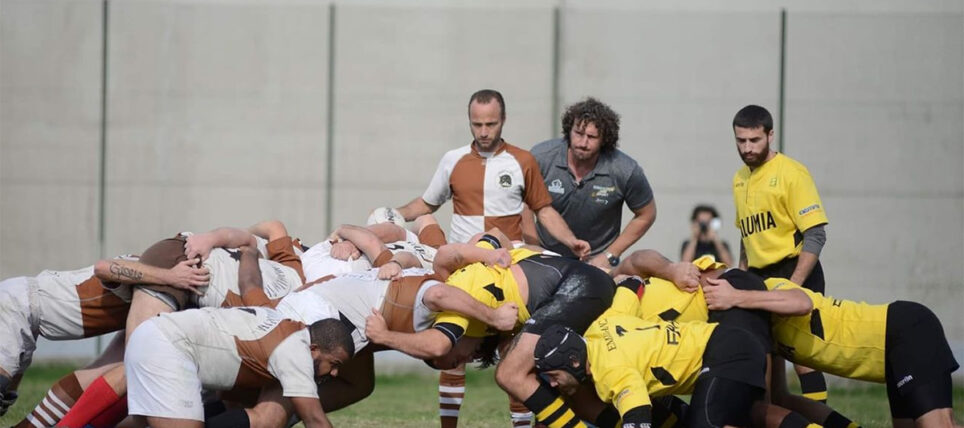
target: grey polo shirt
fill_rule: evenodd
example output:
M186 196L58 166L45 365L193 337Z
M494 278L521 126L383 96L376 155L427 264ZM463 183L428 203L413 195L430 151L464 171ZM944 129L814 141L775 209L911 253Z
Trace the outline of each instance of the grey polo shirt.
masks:
M552 199L552 206L560 213L576 236L591 243L593 255L603 252L619 235L621 227L622 206L624 202L633 212L652 202L653 192L643 171L635 160L619 150L601 154L594 169L578 185L568 167L567 158L568 145L562 137L536 144L531 150L538 163ZM552 237L541 224L537 224L538 234L543 247L567 257L574 257L571 251Z

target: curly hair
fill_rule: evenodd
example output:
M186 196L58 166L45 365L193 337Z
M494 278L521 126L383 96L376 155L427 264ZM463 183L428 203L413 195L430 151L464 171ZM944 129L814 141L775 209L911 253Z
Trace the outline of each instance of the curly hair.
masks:
M563 135L568 146L570 142L570 134L573 127L590 123L594 124L601 136L601 152L605 153L614 150L618 145L620 116L607 105L589 96L584 100L571 105L566 110L562 118Z

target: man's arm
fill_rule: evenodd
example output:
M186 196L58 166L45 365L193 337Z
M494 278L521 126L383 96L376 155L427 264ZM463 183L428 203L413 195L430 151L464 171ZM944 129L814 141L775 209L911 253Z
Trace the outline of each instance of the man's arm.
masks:
M649 203L634 211L634 216L623 230L605 251L599 253L591 260L591 264L606 269L612 268L605 253L610 253L619 258L625 251L642 237L654 223L656 216L656 207L655 202L652 198Z
M382 241L371 231L363 227L345 224L338 227L332 234L332 236L342 240L348 241L355 245L374 265L379 265L387 261L391 256L387 256L385 260L377 260L382 254L388 250Z
M270 241L268 242L288 236L288 233L285 226L281 221L275 220L267 220L254 224L248 228L248 232L254 235Z
M431 287L423 294L423 303L431 310L435 312L455 312L478 320L501 331L509 331L513 330L518 319L518 306L512 302L508 302L494 309L477 300L461 289L443 283Z
M742 240L741 239L740 246L740 258L739 269L744 271L748 270L748 262L744 244Z
M438 251L433 261L433 269L437 276L444 279L451 275L454 271L472 263L480 262L490 265L497 265L503 267L508 267L511 262L511 257L506 249L493 250L477 247L470 244L454 243L442 246Z
M296 413L302 420L306 427L315 428L329 428L333 426L328 419L321 405L319 399L311 397L289 397Z
M674 263L655 250L641 250L634 252L615 269L611 272L612 276L621 275L637 275L643 277L657 277L673 282L680 289L689 292L695 292L699 286L699 269L691 263Z
M778 315L791 316L805 315L813 311L813 303L804 291L797 289L761 291L736 289L725 279L707 279L708 286L703 288L708 308L712 310L725 310L735 307L747 309L759 309L768 311Z
M187 237L185 245L185 254L189 260L199 257L203 260L207 258L213 248L219 247L230 248L237 248L246 245L256 247L257 243L253 235L246 230L235 228L224 227L215 229L209 232L192 235Z
M239 248L240 254L238 281L239 292L243 303L248 306L264 306L269 304L270 300L263 291L263 281L258 259L259 259L259 253L256 248L248 246L243 246Z
M589 255L591 248L589 243L576 237L560 214L550 205L546 205L536 211L536 215L540 224L542 224L550 234L561 243L570 249L577 257L582 258Z
M526 244L535 245L541 245L541 244L536 227L534 213L527 205L524 205L522 214L521 215L521 227L523 240Z
M373 309L372 314L366 320L366 329L365 334L372 343L383 345L420 359L429 359L443 356L452 349L453 343L447 335L434 328L429 329L414 333L405 333L390 331L385 320L378 310Z
M821 224L808 229L803 232L803 247L801 252L798 257L797 263L791 276L790 280L796 284L802 284L806 281L816 264L820 253L826 241L825 225Z
M402 214L406 221L412 221L416 218L422 215L434 213L439 207L439 205L433 205L429 204L421 197L416 197L407 204L397 208L398 211Z
M196 260L186 260L179 263L171 269L164 269L129 260L115 259L97 261L94 266L94 275L103 282L118 284L144 284L167 285L177 288L191 291L198 295L202 294L195 287L207 285L210 279L209 269L194 267Z

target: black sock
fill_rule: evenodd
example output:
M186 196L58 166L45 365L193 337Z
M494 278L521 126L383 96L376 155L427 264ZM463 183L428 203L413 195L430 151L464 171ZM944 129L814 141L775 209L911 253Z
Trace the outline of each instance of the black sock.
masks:
M609 405L597 416L595 422L594 420L594 425L599 428L615 428L620 420L620 416L617 410L613 406Z
M798 376L801 384L801 390L803 396L812 400L826 403L828 395L826 382L822 372L815 371Z
M855 423L846 417L839 413L834 410L826 419L823 424L825 428L859 428L859 425Z
M779 425L779 428L806 428L810 423L808 420L798 413L794 412L790 412L790 413L786 415Z
M243 409L230 409L214 417L206 420L205 426L213 428L250 428L250 421L246 411Z

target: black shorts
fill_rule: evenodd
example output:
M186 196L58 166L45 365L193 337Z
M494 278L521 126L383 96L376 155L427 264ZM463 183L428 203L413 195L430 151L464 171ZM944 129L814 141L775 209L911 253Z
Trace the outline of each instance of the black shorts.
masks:
M725 426L751 426L751 409L754 402L764 398L764 389L741 382L718 377L701 376L696 383L690 403L686 411L686 422L684 426L692 428L697 427L717 428Z
M770 311L734 308L722 311L709 310L708 322L714 322L744 330L753 335L768 352L771 348ZM727 280L736 290L767 291L766 286L761 278L754 274L736 269L731 269L719 277Z
M540 335L547 327L557 324L571 328L581 334L589 327L592 322L611 306L615 289L615 285L611 277L600 269L576 260L544 255L535 255L519 262L529 285L529 294L527 307L531 315L523 327L521 331Z
M888 306L885 346L885 376L892 417L915 419L931 410L951 407L952 402L950 374L959 367L950 349L940 321L932 311L919 303L903 301L895 301Z
M766 348L751 334L745 330L720 324L712 333L703 354L703 367L699 378L710 377L719 377L760 388L765 388L766 361Z
M784 259L780 261L762 268L749 268L749 271L758 275L765 279L772 278L781 278L790 279L797 264L798 258L794 257ZM825 282L824 273L820 262L818 259L810 274L801 286L815 292L823 294L825 291Z

